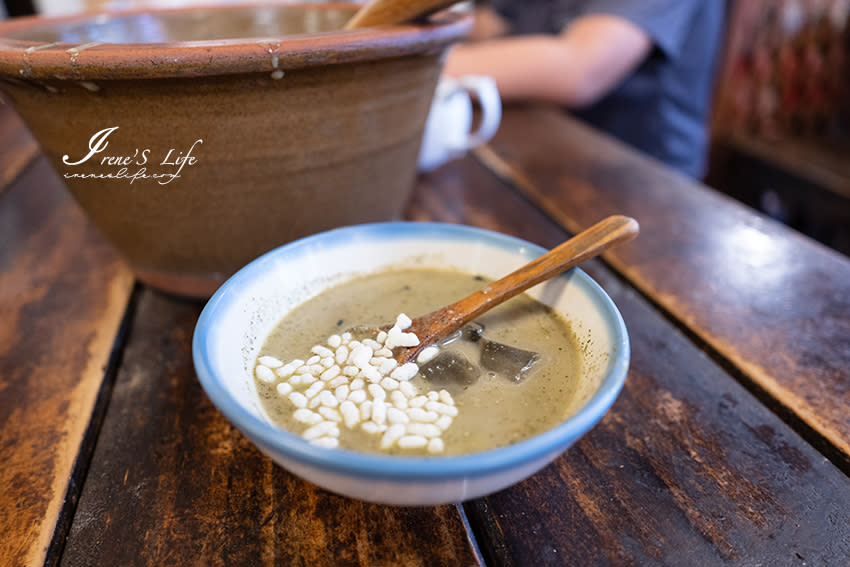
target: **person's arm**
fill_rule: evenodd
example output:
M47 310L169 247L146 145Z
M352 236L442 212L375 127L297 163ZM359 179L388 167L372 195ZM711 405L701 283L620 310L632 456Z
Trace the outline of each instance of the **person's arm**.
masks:
M472 74L489 75L495 79L503 100L536 100L553 102L570 107L582 107L592 104L614 89L646 58L652 49L653 43L649 35L636 25L620 17L603 14L581 16L557 36L537 35L501 38L477 43L462 44L454 48L448 56L444 71L449 76Z
M474 24L473 28L467 36L465 40L473 42L487 40L506 35L509 30L509 25L501 16L490 7L480 5L475 7L474 16Z

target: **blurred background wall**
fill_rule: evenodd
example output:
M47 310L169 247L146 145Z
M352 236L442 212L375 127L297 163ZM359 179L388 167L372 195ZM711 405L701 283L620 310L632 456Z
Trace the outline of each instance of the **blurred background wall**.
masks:
M850 255L850 0L736 0L731 3L725 58L719 79L714 108L712 157L708 183L845 253Z

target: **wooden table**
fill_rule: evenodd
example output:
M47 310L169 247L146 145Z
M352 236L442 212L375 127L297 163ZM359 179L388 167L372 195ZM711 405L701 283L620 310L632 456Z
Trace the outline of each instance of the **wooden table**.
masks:
M203 304L176 299L136 284L126 265L83 216L13 113L0 105L0 535L0 565L124 566L141 565L421 566L668 565L849 565L850 557L850 261L546 107L509 107L492 146L421 178L408 210L408 218L470 224L511 234L550 248L605 215L617 212L637 217L643 226L639 238L586 265L586 270L610 293L626 320L632 343L632 363L624 391L600 424L555 462L524 482L482 499L436 508L397 508L361 503L325 492L275 466L250 445L208 401L193 372L190 337Z

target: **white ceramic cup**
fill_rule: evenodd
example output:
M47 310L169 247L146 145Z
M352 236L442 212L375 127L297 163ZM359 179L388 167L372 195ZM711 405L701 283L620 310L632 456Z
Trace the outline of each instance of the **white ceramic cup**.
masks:
M501 102L495 81L491 77L470 75L458 78L442 77L437 87L426 124L419 156L419 172L430 171L451 160L461 157L469 150L487 141L495 134L501 119ZM481 107L481 122L476 131L471 131L473 119L472 97L478 100Z

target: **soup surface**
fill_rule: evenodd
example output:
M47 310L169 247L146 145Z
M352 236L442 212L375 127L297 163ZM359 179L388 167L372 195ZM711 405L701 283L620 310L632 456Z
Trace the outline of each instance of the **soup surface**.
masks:
M483 315L477 322L484 326L481 341L457 340L441 348L441 355L460 356L469 372L448 375L436 371L426 372L427 365L421 365L420 373L409 381L421 392L446 389L451 395L458 411L450 426L442 434L446 454L471 453L511 444L551 428L563 420L581 373L580 350L574 334L567 321L542 303L523 293ZM328 336L361 325L377 326L392 323L400 312L415 317L457 300L483 287L487 283L482 277L459 272L428 269L406 269L387 271L351 280L329 289L294 309L276 326L263 345L259 356L272 356L284 362L309 357L312 346L325 343ZM278 393L276 386L283 378L270 382L254 378L265 411L279 426L300 434L306 427L293 418L294 407L289 398ZM509 361L503 372L480 357L484 343L500 347L504 345L538 353L535 362L518 376ZM361 451L412 455L427 454L423 449L380 448L380 437L358 429L340 428L339 447Z

